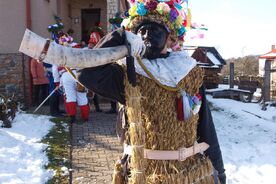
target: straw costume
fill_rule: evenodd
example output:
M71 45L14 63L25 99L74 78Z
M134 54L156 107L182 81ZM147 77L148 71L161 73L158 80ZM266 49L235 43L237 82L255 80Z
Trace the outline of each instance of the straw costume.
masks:
M222 158L216 134L202 84L203 76L202 70L196 66L196 62L184 51L170 52L161 52L164 47L161 42L170 40L168 48L172 45L182 44L185 35L187 24L187 17L179 1L170 1L142 0L136 1L132 0L129 12L129 17L122 22L126 30L119 29L107 35L97 44L96 48L112 47L125 44L127 39L126 33L130 31L141 36L146 46L146 50L142 59L135 57L133 61L136 74L133 80L132 71L127 65L130 58L122 59L116 63L96 67L81 69L77 79L88 88L103 96L113 99L124 105L119 114L122 127L119 132L124 141L124 154L115 166L113 183L133 183L142 184L146 183L155 184L164 183L169 184L216 183L217 178L214 174L217 169L221 183L225 183L225 178ZM205 143L210 145L208 150ZM199 153L205 151L206 155ZM189 149L192 153L188 155ZM182 148L190 148L186 150Z

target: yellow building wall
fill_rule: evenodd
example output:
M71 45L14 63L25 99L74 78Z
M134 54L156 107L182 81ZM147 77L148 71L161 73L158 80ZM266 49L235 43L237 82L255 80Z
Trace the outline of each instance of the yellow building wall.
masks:
M26 21L25 4L25 0L0 0L0 54L7 53L18 53L19 46L25 29Z
M79 42L81 39L81 22L81 10L84 9L100 8L101 10L100 20L102 24L103 30L106 32L110 31L111 26L108 22L109 18L113 17L117 11L117 0L48 0L31 0L31 30L41 36L47 38L51 37L47 29L48 26L55 23L54 16L58 14L61 18L65 26L64 31L68 31L69 28L72 28L75 32L73 36L75 41ZM0 0L0 53L17 53L26 27L26 0ZM80 21L77 23L74 21L76 18Z
M32 24L32 28L31 26L32 31L43 37L48 38L50 37L50 35L47 29L48 25L55 23L54 16L55 15L57 15L57 0L52 0L48 1L44 0L32 0L31 3L31 10Z
M18 53L18 51L24 32L26 28L26 0L0 0L0 53ZM52 0L48 1L44 0L31 0L31 30L41 36L46 38L51 36L47 30L48 25L55 23L53 16L57 14L57 2L60 0Z

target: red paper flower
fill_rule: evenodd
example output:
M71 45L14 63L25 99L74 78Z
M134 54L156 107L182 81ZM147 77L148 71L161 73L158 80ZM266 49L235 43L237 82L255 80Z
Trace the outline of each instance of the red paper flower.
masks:
M171 9L176 9L174 5L174 1L172 0L169 1L165 3L168 4Z
M147 10L152 11L156 9L158 4L159 3L155 0L148 0L145 2L145 6Z
M183 25L185 28L187 25L187 20L184 20Z

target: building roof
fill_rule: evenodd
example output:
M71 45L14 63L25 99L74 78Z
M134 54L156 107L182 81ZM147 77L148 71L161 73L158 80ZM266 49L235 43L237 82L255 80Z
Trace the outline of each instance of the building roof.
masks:
M276 59L276 50L275 45L272 45L271 51L265 54L260 56L259 58L262 59Z
M207 54L207 56L211 61L214 65L223 65L213 53L209 52L205 53Z
M275 50L273 51L272 51L260 56L259 58L262 59L276 59L276 50Z
M200 63L204 63L209 65L210 66L220 66L220 67L227 64L226 63L225 61L218 52L215 47L193 47L194 50L192 56L195 59ZM190 47L189 50L191 49Z

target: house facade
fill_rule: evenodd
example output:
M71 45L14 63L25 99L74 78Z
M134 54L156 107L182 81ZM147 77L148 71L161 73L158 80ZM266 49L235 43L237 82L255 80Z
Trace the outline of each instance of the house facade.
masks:
M270 81L270 98L274 100L276 99L276 49L275 45L272 45L271 50L271 51L265 54L260 56L259 59L259 75L262 77L264 77L265 71L265 63L266 61L271 62L271 66Z
M47 29L48 26L55 23L54 16L57 15L61 18L64 25L64 31L71 29L74 31L73 36L75 42L80 42L81 38L94 26L96 22L100 22L104 32L106 33L111 30L111 26L108 21L111 18L119 11L119 7L123 8L123 3L126 1L116 0L4 0L0 2L0 73L0 94L8 96L14 94L19 101L27 105L31 104L32 85L30 71L30 58L18 52L19 47L26 27L41 36L46 38L50 38L50 35Z

